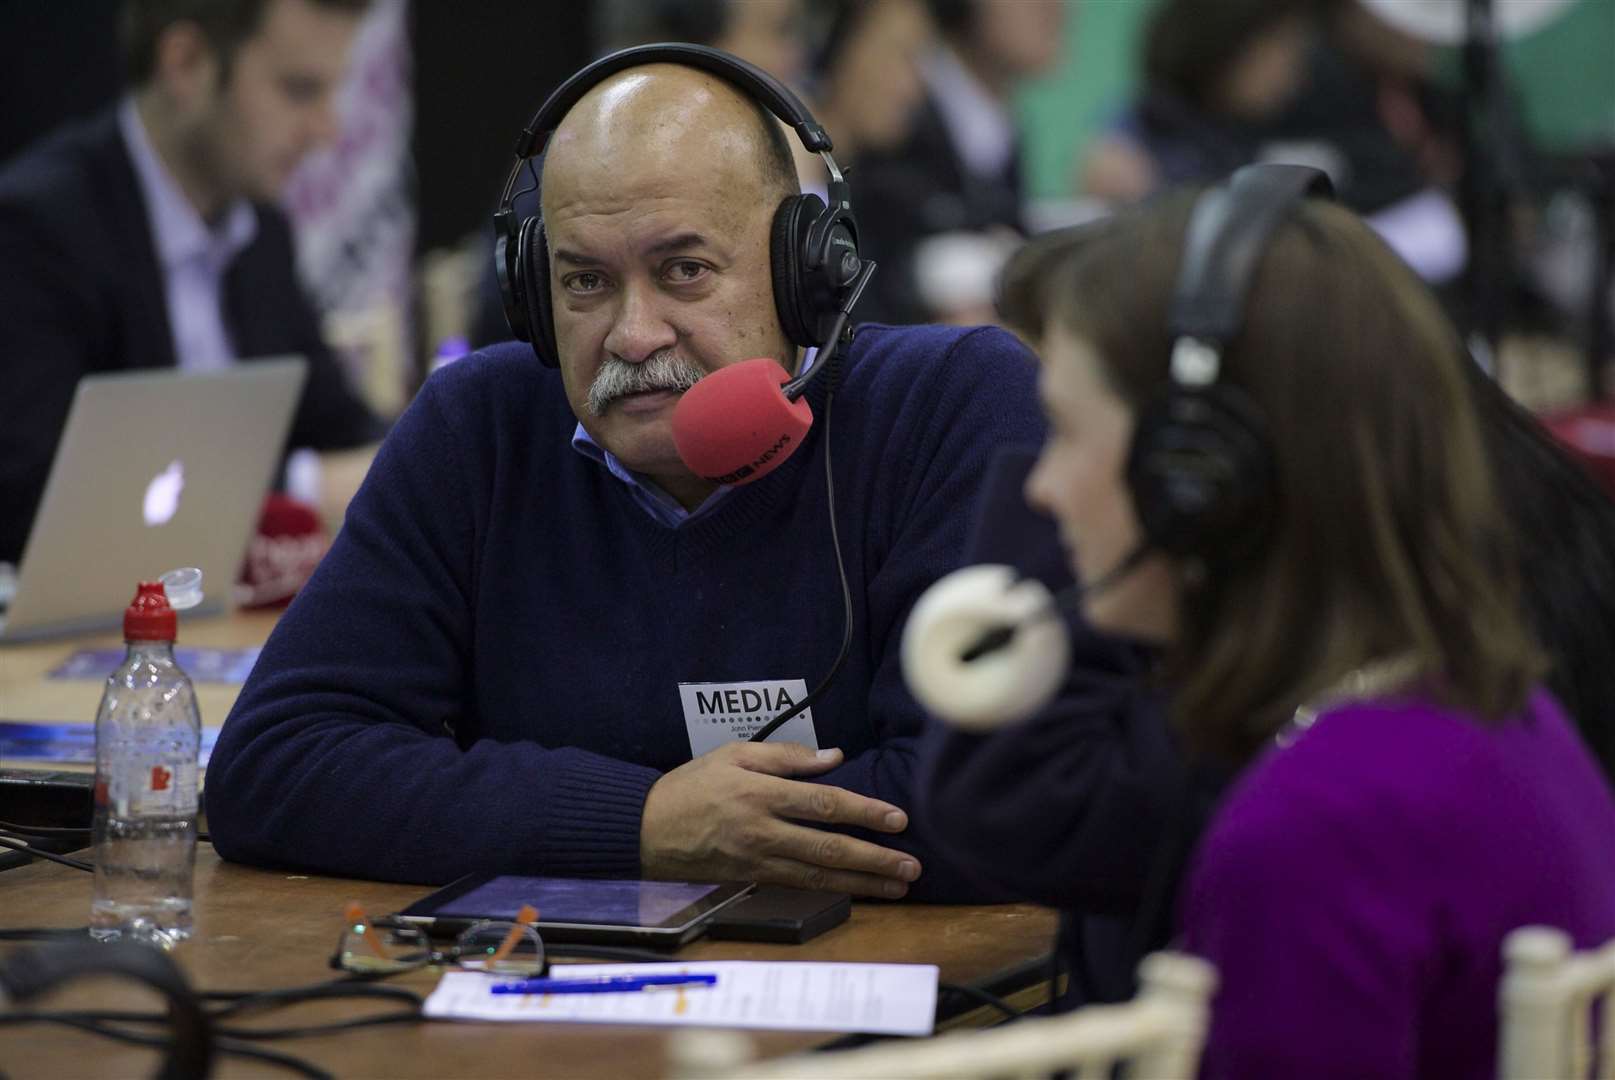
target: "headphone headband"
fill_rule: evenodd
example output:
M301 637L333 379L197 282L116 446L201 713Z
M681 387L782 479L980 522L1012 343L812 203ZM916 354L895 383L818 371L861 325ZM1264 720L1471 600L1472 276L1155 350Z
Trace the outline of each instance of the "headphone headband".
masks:
M599 83L622 70L654 63L667 63L699 69L733 84L793 129L809 152L829 154L834 147L829 135L792 91L762 69L720 50L692 44L656 43L619 50L590 64L567 79L540 106L518 138L515 148L517 168L512 170L513 181L521 161L541 150L556 126L577 102ZM838 168L832 172L836 180L840 176ZM511 185L507 180L506 198Z
M705 46L681 43L655 43L618 50L584 67L562 83L540 106L519 135L514 150L515 158L501 194L498 221L504 231L511 231L508 215L513 192L524 162L544 150L550 136L570 109L595 86L623 70L659 62L695 68L727 81L793 129L806 150L822 155L829 175L825 202L832 208L850 212L850 195L842 171L832 156L833 139L802 102L789 88L759 67L723 51Z
M1192 338L1205 344L1220 346L1233 337L1243 323L1244 310L1256 266L1274 231L1299 201L1311 195L1333 198L1334 188L1325 172L1300 165L1260 164L1240 168L1226 184L1206 193L1195 205L1186 237L1182 264L1170 311L1170 328L1174 338Z
M773 114L796 130L805 147L813 152L827 152L833 149L832 139L796 95L774 77L750 63L725 52L705 46L675 43L657 43L623 49L601 58L568 78L539 108L517 142L517 157L531 156L534 146L589 90L612 75L628 68L662 62L703 70L736 85L750 97L766 105Z
M496 273L507 321L514 337L532 343L540 361L553 367L558 361L549 293L547 244L541 211L523 216L515 204L520 195L536 194L542 185L541 168L534 170L534 157L542 159L550 139L569 111L593 88L623 70L662 62L693 68L722 79L796 133L803 146L821 157L829 174L825 199L801 193L784 198L776 210L770 236L771 275L780 325L792 344L825 345L827 334L845 325L845 313L860 290L856 286L867 265L858 255L857 228L848 184L831 153L831 137L790 90L760 68L720 50L691 44L663 43L623 49L601 58L568 78L543 103L520 134L494 219ZM525 168L533 185L517 194L517 183Z

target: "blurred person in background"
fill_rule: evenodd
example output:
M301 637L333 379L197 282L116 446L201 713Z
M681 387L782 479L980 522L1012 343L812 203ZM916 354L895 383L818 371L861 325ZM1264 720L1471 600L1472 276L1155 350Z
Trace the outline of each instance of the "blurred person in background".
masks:
M993 237L1024 232L1024 193L1020 154L1022 140L1012 108L1013 93L1028 79L1049 69L1059 61L1067 6L1055 0L930 0L928 5L940 37L939 45L920 64L926 92L906 141L888 151L863 155L851 181L858 200L862 245L881 264L862 305L867 319L886 322L975 321L991 312L991 276L998 266L991 253L1004 247ZM948 286L946 260L921 258L926 241L939 239L963 257L958 269L981 288L957 290Z
M919 65L936 41L925 0L820 0L808 6L793 0L606 0L596 8L595 35L603 51L661 42L681 42L715 47L750 62L799 91L832 138L837 159L846 168L863 153L893 149L909 136L912 117L924 94ZM803 189L823 194L827 181L822 161L791 140Z
M679 42L709 46L723 50L757 66L791 86L802 77L806 60L802 31L802 6L799 0L600 0L594 8L594 31L598 54L655 42Z
M123 18L129 93L116 108L58 133L11 162L0 176L0 365L7 387L0 406L0 561L19 559L78 380L89 373L165 367L204 372L272 354L301 354L311 365L288 445L332 452L323 493L331 501L351 495L385 426L354 393L320 334L319 323L297 279L290 228L275 202L303 157L336 134L331 101L367 0L131 0ZM337 492L332 473L349 487Z
M1134 202L1162 188L1222 176L1256 159L1267 130L1300 92L1305 81L1306 56L1315 28L1316 0L1164 0L1155 8L1145 29L1140 59L1141 85L1137 95L1085 158L1080 186L1089 194L1119 202Z
M826 20L819 29L806 95L816 116L832 138L837 161L847 170L855 191L862 192L860 161L869 155L893 151L911 136L915 114L925 94L920 65L935 44L933 23L924 0L825 0L813 9ZM793 143L803 190L824 194L828 180L822 159ZM861 229L867 215L860 214ZM886 273L883 265L876 278Z
M1081 161L1078 185L1087 195L1127 204L1174 185L1215 180L1250 162L1284 162L1318 167L1329 173L1344 204L1363 216L1426 281L1439 285L1456 279L1468 258L1464 226L1449 190L1458 176L1451 103L1433 86L1431 50L1382 22L1355 0L1164 0L1153 13L1143 36L1141 90Z

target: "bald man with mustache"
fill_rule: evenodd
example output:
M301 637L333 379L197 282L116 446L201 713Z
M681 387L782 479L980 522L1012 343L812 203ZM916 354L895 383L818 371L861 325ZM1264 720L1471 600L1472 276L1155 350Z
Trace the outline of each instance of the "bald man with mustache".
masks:
M623 70L595 86L564 116L547 145L541 182L558 370L539 364L526 344L497 345L435 373L386 442L329 556L274 632L225 727L209 765L208 814L215 846L228 859L342 875L436 884L470 872L768 882L884 897L968 902L986 896L908 825L923 713L903 687L896 651L906 613L925 586L962 563L974 486L997 447L1041 440L1034 361L1011 336L993 329L861 326L845 351L828 432L823 379L807 393L817 418L800 449L772 474L740 488L694 475L675 453L669 422L678 397L705 374L759 356L795 373L806 360L781 327L773 292L769 233L777 206L797 191L790 151L778 122L725 79L660 63ZM854 623L850 654L824 697L763 744L741 738L828 673L840 647L843 617L826 479L826 442Z

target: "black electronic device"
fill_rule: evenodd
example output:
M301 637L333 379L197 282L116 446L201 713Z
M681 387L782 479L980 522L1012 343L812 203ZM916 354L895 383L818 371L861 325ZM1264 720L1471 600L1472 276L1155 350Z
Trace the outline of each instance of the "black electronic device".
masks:
M850 898L847 894L796 889L782 886L764 885L737 902L724 908L715 915L708 927L707 935L710 939L802 944L848 920L851 910Z
M540 912L536 930L549 943L616 944L657 948L676 948L705 932L713 916L751 892L753 885L476 874L468 875L419 900L394 916L398 922L419 927L435 937L455 936L479 920L513 920L523 904L530 904Z

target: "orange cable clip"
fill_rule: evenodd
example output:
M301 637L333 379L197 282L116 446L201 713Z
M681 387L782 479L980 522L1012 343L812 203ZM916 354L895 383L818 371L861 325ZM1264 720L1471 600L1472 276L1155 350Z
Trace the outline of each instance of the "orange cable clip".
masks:
M531 905L524 904L518 911L513 925L495 951L484 961L483 971L492 971L496 964L504 960L515 947L521 936L523 928L537 921L539 913L537 909Z
M369 922L361 905L356 901L350 901L345 907L345 915L350 925L355 925L361 928L364 939L379 959L391 959L379 935Z

